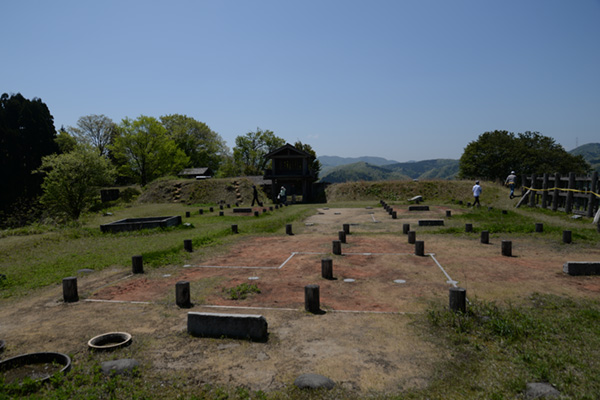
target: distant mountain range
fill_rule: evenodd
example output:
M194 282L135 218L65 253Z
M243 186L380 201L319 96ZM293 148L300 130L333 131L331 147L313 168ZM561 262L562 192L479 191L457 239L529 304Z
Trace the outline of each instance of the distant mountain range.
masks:
M322 163L321 181L333 183L364 180L365 181L388 180L437 179L455 179L459 170L459 160L447 159L437 159L421 161L398 162L379 157L362 157L348 158L333 156L322 156L317 158ZM590 143L574 149L568 152L575 155L580 154L591 164L592 168L600 172L600 143Z

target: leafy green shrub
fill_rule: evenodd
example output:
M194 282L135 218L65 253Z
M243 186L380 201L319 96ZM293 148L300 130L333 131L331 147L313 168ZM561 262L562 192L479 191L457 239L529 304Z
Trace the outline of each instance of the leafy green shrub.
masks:
M223 291L227 293L229 299L234 300L241 300L247 298L248 295L254 293L259 293L261 292L256 284L243 283L239 285L231 288L223 288Z

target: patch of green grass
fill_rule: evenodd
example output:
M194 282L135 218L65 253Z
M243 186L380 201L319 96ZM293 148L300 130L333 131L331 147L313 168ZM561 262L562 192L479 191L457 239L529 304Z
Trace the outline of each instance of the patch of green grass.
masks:
M101 215L89 216L81 223L63 227L53 227L47 230L36 230L29 235L22 231L17 235L7 234L0 239L0 273L7 276L0 284L0 299L24 295L32 290L61 282L64 277L76 276L79 269L102 270L110 266L131 266L131 256L142 255L146 266L152 268L185 263L190 254L183 250L183 240L191 239L194 251L221 243L222 239L232 234L230 225L237 224L241 235L248 234L274 233L283 230L286 224L303 218L314 211L314 205L296 205L260 215L260 217L204 215L195 214L183 220L191 226L182 225L174 228L145 230L112 234L102 234L99 228L100 224L126 218L185 214L186 206L179 204L152 204L118 209L109 217Z
M236 286L231 288L223 288L223 292L226 293L228 298L232 300L240 300L245 299L251 294L257 294L261 292L257 285L255 284L242 283L242 284Z
M600 377L597 373L600 366L600 302L593 300L575 300L551 295L533 294L526 305L518 306L509 304L502 306L492 302L473 301L466 313L455 312L439 307L432 308L427 315L427 327L453 355L441 365L431 386L419 394L434 398L458 399L462 398L477 399L497 398L502 399L519 398L528 382L550 382L567 398L580 399L595 399L600 391Z

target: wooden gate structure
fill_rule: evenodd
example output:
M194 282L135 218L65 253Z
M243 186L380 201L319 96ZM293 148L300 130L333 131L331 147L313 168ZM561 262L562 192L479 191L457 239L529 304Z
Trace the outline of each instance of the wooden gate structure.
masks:
M573 173L563 176L558 173L551 175L546 173L542 175L531 174L533 175L523 177L523 197L530 196L519 201L519 205L527 201L530 207L550 208L554 211L562 211L586 216L592 218L598 213L598 207L600 200L600 185L598 172L594 172L591 176L577 176Z

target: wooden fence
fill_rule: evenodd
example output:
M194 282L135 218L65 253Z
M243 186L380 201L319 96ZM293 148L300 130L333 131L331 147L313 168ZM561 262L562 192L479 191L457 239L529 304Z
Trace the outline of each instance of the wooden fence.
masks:
M563 176L557 173L552 175L546 173L540 176L535 174L523 177L523 198L518 204L527 202L530 207L550 208L554 211L560 211L593 217L598 213L598 207L600 200L600 185L598 172L594 172L591 176L577 176L573 173Z

